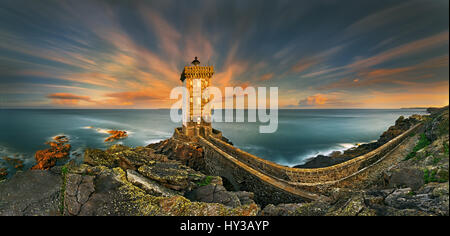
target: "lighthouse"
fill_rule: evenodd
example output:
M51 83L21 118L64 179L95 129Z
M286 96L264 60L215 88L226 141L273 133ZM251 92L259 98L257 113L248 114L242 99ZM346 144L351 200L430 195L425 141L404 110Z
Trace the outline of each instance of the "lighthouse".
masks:
M183 121L182 132L189 137L201 135L204 136L211 134L212 130L211 121L211 110L209 106L206 106L209 101L209 96L205 91L211 84L211 79L214 73L214 69L213 66L202 66L197 57L195 57L190 66L185 66L180 79L186 89L187 93L183 98Z

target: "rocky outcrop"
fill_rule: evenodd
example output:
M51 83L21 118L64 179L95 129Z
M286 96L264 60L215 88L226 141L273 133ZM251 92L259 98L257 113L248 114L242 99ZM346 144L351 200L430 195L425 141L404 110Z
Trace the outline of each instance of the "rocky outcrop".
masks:
M328 156L324 155L319 155L315 157L309 158L305 164L294 166L296 168L318 168L330 166L334 165L350 160L354 158L365 154L379 147L411 128L415 124L425 118L422 116L414 115L410 117L405 119L402 115L396 120L395 125L391 126L388 130L384 132L376 142L358 145L357 147L351 148L341 152L340 151L334 152Z
M71 145L67 143L69 141L67 137L63 136L57 136L53 138L55 141L46 142L46 144L50 146L50 148L43 150L38 150L35 154L36 165L31 168L34 170L47 170L56 165L57 160L62 159L69 158L70 154Z
M40 215L60 215L60 197L62 180L61 176L55 174L49 171L33 170L34 171L18 172L11 179L0 183L0 215L5 216Z
M331 188L327 190L329 201L314 201L309 203L293 204L268 205L261 211L261 215L327 215L370 216L374 215L387 216L408 216L449 215L449 192L448 176L449 154L448 107L445 109L437 109L428 117L417 117L413 118L425 122L424 129L414 136L411 141L396 147L401 151L387 155L393 155L386 159L385 168L377 168L370 174L361 179L356 179L344 188ZM383 136L384 142L395 133L399 133L398 129L406 129L409 125L401 118L397 121L396 128L391 128ZM365 183L360 184L361 180Z
M243 192L233 193L227 191L223 188L221 178L216 176L207 176L161 154L157 154L153 149L146 147L131 148L121 145L113 145L108 150L87 149L85 155L83 163L77 164L72 161L63 166L54 166L47 171L37 170L22 172L16 175L11 179L0 183L0 215L57 215L76 216L99 215L162 215L198 215L225 216L230 215L241 216L256 215L260 209L252 200L252 194ZM219 194L234 196L238 203L225 205L223 201L214 201L204 202L205 198L198 194L199 198L190 200L184 195L207 185L221 186L223 190Z
M0 181L6 179L7 175L8 177L8 172L6 168L0 168Z
M65 182L64 201L64 215L79 215L82 207L86 204L95 190L94 180L94 176L84 175L86 176L75 174L67 174L65 177L66 184Z
M121 145L113 145L106 150L86 149L83 163L77 164L72 161L63 166L44 165L49 171L36 170L20 172L10 179L0 182L0 215L62 215L73 216L96 215L113 215L204 216L255 216L319 216L430 215L449 215L448 165L449 161L449 134L435 127L442 127L442 123L448 122L448 108L446 120L444 109L423 120L425 124L422 133L408 136L407 142L401 144L369 174L341 186L333 185L325 186L320 190L326 197L310 202L295 202L277 205L269 204L262 209L254 202L254 193L241 191L229 191L225 188L221 177L205 175L202 171L203 150L193 142L171 139L144 147L131 148ZM384 142L400 130L405 129L410 121L399 119L396 126L382 136L379 141ZM50 142L51 149L63 148L68 140L64 137L55 137L54 142ZM335 153L329 157L339 159L342 155L349 155L353 152ZM267 195L268 202L277 197ZM432 139L428 138L427 131L431 134ZM414 152L414 155L408 155L408 151ZM416 117L417 121L424 117Z
M188 191L196 186L195 182L196 182L203 178L204 175L178 163L172 162L158 162L151 166L145 165L141 166L138 170L138 172L149 179L156 181L160 183L166 187L178 191Z
M146 178L137 172L132 170L127 170L127 180L134 185L142 189L148 193L154 196L172 197L178 194L179 193L162 185L155 181Z
M388 184L387 185L388 187L395 188L408 187L414 190L418 190L419 188L423 186L424 182L423 176L423 172L424 171L419 168L409 167L405 167L407 168L397 169L390 171L389 176L385 176L385 180L386 179Z
M216 201L208 202L202 201L203 198L190 200L183 196L189 192L194 192L206 184L222 185L220 177L207 176L184 165L177 161L170 160L164 155L155 153L153 149L146 147L130 148L120 145L114 145L106 151L90 149L85 152L84 164L78 165L72 164L67 166L66 182L64 194L64 215L71 215L256 215L259 210L258 206L251 201L251 197L241 193L234 195L240 203L233 205L226 205ZM224 194L230 193L225 190Z
M121 139L128 137L128 135L126 131L114 130L108 130L107 132L111 135L104 140L105 142L109 142Z
M24 165L23 164L23 160L21 160L17 158L13 158L5 156L1 158L4 160L4 161L15 169L23 169Z
M156 153L166 155L169 159L174 160L180 161L184 165L188 166L196 170L203 170L205 166L204 159L204 151L202 147L197 144L193 142L186 141L182 141L172 138L155 144L151 144L146 147L154 149Z
M192 202L175 192L163 187L157 182L150 181L132 171L125 172L122 168L117 167L112 169L108 168L101 168L99 173L94 176L95 180L91 177L86 178L79 175L68 175L75 181L71 181L71 191L66 187L64 204L65 206L65 213L69 215L132 215L195 215L256 215L259 209L256 204L251 204L232 208L221 204L214 203ZM135 176L140 176L138 181Z
M447 107L440 109L434 109L430 110L432 120L429 122L427 122L425 130L426 130L425 135L430 141L434 141L435 140L439 137L441 136L449 133L449 114L448 105Z
M187 193L186 197L192 201L196 201L214 203L220 203L232 207L237 207L243 205L252 204L256 204L253 200L254 194L249 192L242 191L234 192L230 192L226 190L224 186L216 184L210 184L205 186L200 187L188 193Z

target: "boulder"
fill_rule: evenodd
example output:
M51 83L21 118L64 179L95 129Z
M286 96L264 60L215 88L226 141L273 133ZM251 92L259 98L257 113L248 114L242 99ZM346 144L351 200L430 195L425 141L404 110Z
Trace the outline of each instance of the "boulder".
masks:
M178 191L188 191L196 186L195 182L201 180L204 176L204 175L176 162L168 162L164 163L160 162L156 162L153 166L142 165L137 171L144 176L161 184L168 188Z
M156 182L151 180L144 177L140 174L135 171L131 170L127 170L127 180L134 185L142 189L147 192L147 193L155 196L159 196L168 197L177 195L178 193L161 185Z
M242 205L255 204L254 197L254 193L245 191L236 191L238 192L234 192L239 199L239 200L241 204Z
M204 202L211 203L219 203L231 207L235 207L242 206L239 197L235 194L237 193L229 192L223 187L224 186L211 184L197 188L190 192L186 194L186 197L192 201Z
M394 208L400 210L405 210L409 209L412 210L416 210L427 214L440 215L448 215L448 209L443 209L443 205L440 199L432 196L432 194L422 193L420 192L416 193L412 192L411 188L406 188L402 189L397 189L391 194L386 197L385 202L386 205ZM448 205L448 199L447 201L447 207Z
M412 167L405 167L407 168L402 168L393 170L389 179L388 180L388 187L391 188L395 188L408 187L415 191L416 190L417 190L424 185L423 171L420 169Z

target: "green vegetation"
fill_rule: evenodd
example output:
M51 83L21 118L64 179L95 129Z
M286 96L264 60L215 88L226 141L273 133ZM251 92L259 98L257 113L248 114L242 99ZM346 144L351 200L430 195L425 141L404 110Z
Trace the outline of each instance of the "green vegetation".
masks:
M431 144L431 143L423 133L420 136L419 141L415 147L413 149L404 159L404 160L408 160L415 157L418 151L427 146Z
M435 169L432 170L426 169L424 171L424 180L425 184L427 184L431 182L437 182L442 183L447 182L449 177L448 175L448 171L442 170L438 171Z
M200 186L205 186L210 184L213 178L213 176L206 176L206 177L201 180L202 181L197 182L197 185Z
M439 127L438 127L440 135L444 135L449 134L449 120L447 115L447 118L440 122Z
M441 157L434 157L432 161L433 166L434 165L436 165L443 159Z
M443 143L444 150L444 154L448 157L449 157L449 144L446 142Z

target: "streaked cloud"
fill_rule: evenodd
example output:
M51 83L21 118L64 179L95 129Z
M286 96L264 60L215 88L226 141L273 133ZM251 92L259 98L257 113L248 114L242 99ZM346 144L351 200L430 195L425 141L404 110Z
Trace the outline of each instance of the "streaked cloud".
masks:
M55 93L47 95L47 97L57 104L60 105L69 105L69 106L73 105L77 105L81 102L79 101L92 102L93 102L90 97L86 96L82 96L69 93Z
M419 104L441 104L449 95L440 89L448 89L448 1L383 1L364 2L353 0L344 2L324 1L277 1L261 0L256 4L236 0L224 1L136 1L126 2L101 0L95 1L81 0L31 2L19 0L0 2L0 106L5 107L151 108L170 107L169 93L172 88L181 85L179 78L181 70L197 55L202 63L214 65L216 72L212 84L222 89L227 86L279 86L280 107L361 107L374 108L408 106ZM397 103L385 98L398 99Z

